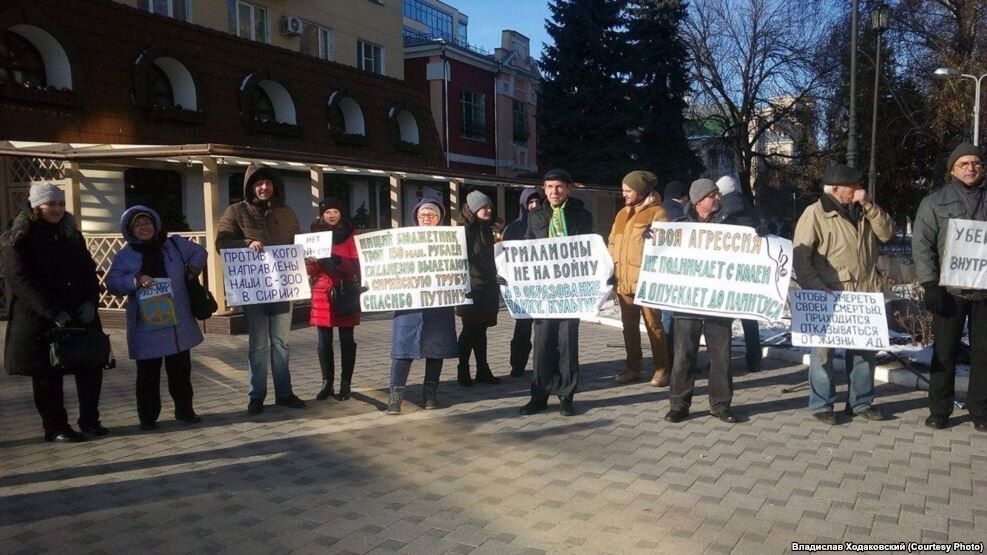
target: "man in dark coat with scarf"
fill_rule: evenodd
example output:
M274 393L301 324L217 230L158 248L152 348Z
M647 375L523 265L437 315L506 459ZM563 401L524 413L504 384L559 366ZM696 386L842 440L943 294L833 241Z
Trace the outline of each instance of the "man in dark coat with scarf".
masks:
M511 342L510 359L511 369L510 376L515 377L522 377L532 349L531 336L533 319L516 319L515 323L514 332ZM541 196L536 188L527 188L522 193L520 199L520 208L518 217L505 228L502 241L523 240L527 231L529 213L537 209L541 202Z
M546 410L553 383L557 384L557 393L560 399L560 415L571 416L575 414L573 399L578 383L578 336L579 318L566 319L534 319L535 348L534 373L530 400L520 411L522 415L534 414ZM583 202L569 196L574 181L566 170L554 169L544 175L544 189L545 199L541 206L530 213L525 239L537 239L555 237L564 237L592 233L592 215L584 206Z
M925 423L929 428L940 429L947 427L955 397L955 367L960 340L968 323L971 354L969 382L966 405L977 431L987 432L987 291L978 289L963 289L940 286L940 267L943 260L948 219L987 221L987 208L984 197L984 170L981 149L969 143L963 143L954 149L948 159L949 182L941 188L929 193L920 203L913 227L912 248L917 278L925 290L925 306L933 315L934 344L930 372L929 402L930 414Z

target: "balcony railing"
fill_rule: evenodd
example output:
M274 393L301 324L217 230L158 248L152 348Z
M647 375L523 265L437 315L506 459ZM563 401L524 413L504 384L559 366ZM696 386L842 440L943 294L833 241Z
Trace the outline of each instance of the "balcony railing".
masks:
M443 43L477 54L483 56L491 56L490 52L482 47L448 36L426 33L415 33L406 31L404 34L404 46L409 47L437 43Z

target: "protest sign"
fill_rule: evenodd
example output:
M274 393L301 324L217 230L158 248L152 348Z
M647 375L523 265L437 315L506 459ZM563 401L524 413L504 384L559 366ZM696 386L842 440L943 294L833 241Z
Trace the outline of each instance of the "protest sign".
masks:
M577 318L596 315L600 306L609 295L610 287L605 283L613 273L613 261L600 235L591 234L543 239L500 242L495 247L496 272L509 283L501 288L501 293L512 316L516 319L545 318Z
M366 312L446 307L473 303L465 295L470 291L465 232L465 228L449 226L423 226L391 229L357 235L356 240L363 284L368 290L361 295L361 309Z
M987 289L987 222L956 219L949 219L947 225L947 235L940 273L940 285L972 289Z
M332 231L321 232L302 234L296 234L294 244L303 246L304 252L305 258L318 258L316 259L329 258L332 256L331 250L333 245L332 240Z
M220 251L223 262L226 294L229 306L235 306L307 299L311 297L310 285L305 266L303 246L297 245L266 246L260 253L247 248L225 249Z
M142 327L152 330L161 329L177 325L177 316L175 310L170 278L154 278L151 285L137 289L138 311Z
M694 223L668 223L654 222L652 226L652 237L645 242L635 301L639 305L702 315L756 319L768 322L780 322L786 301L791 272L792 242L776 236L761 237L750 227L716 224Z
M789 292L792 321L791 333L793 346L844 348L858 350L879 350L888 348L889 338L884 297L883 293L865 293L845 291L835 291L831 293L815 290L794 289Z

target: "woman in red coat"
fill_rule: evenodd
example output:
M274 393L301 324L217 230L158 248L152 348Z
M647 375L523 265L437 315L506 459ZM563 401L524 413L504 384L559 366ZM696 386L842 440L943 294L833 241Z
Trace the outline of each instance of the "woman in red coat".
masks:
M316 396L316 400L324 400L334 394L334 376L335 372L333 344L333 328L339 328L342 369L339 392L334 397L340 401L349 399L351 381L355 364L356 350L353 327L360 324L360 314L358 310L351 314L340 314L340 307L334 307L330 299L330 291L341 284L350 285L360 283L359 262L351 223L342 210L342 205L338 199L327 196L320 204L320 217L311 224L311 232L333 231L332 258L316 259L307 259L307 269L312 281L312 294L310 324L316 326L318 331L318 355L323 379L322 388Z

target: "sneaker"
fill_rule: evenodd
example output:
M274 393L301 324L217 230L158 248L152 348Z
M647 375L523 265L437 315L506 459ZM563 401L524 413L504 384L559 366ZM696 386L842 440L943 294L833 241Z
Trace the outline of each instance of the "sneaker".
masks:
M104 436L109 433L109 429L101 425L102 424L98 421L92 424L80 424L79 428L81 432L97 436Z
M711 415L726 423L730 423L731 424L736 423L740 420L732 413L731 409L725 408L713 413L711 411Z
M248 415L257 415L262 413L264 409L263 401L258 399L250 399L247 410Z
M883 411L876 407L872 406L868 406L867 408L854 414L857 416L862 416L868 420L875 421L879 421L886 420L887 418Z
M822 411L813 413L813 417L822 422L832 426L838 424L838 418L836 414L831 410Z
M293 394L286 397L281 399L277 399L275 403L276 405L299 409L305 407L305 402Z
M46 432L44 438L46 442L57 442L76 443L86 441L85 436L71 428L67 428L61 432Z

